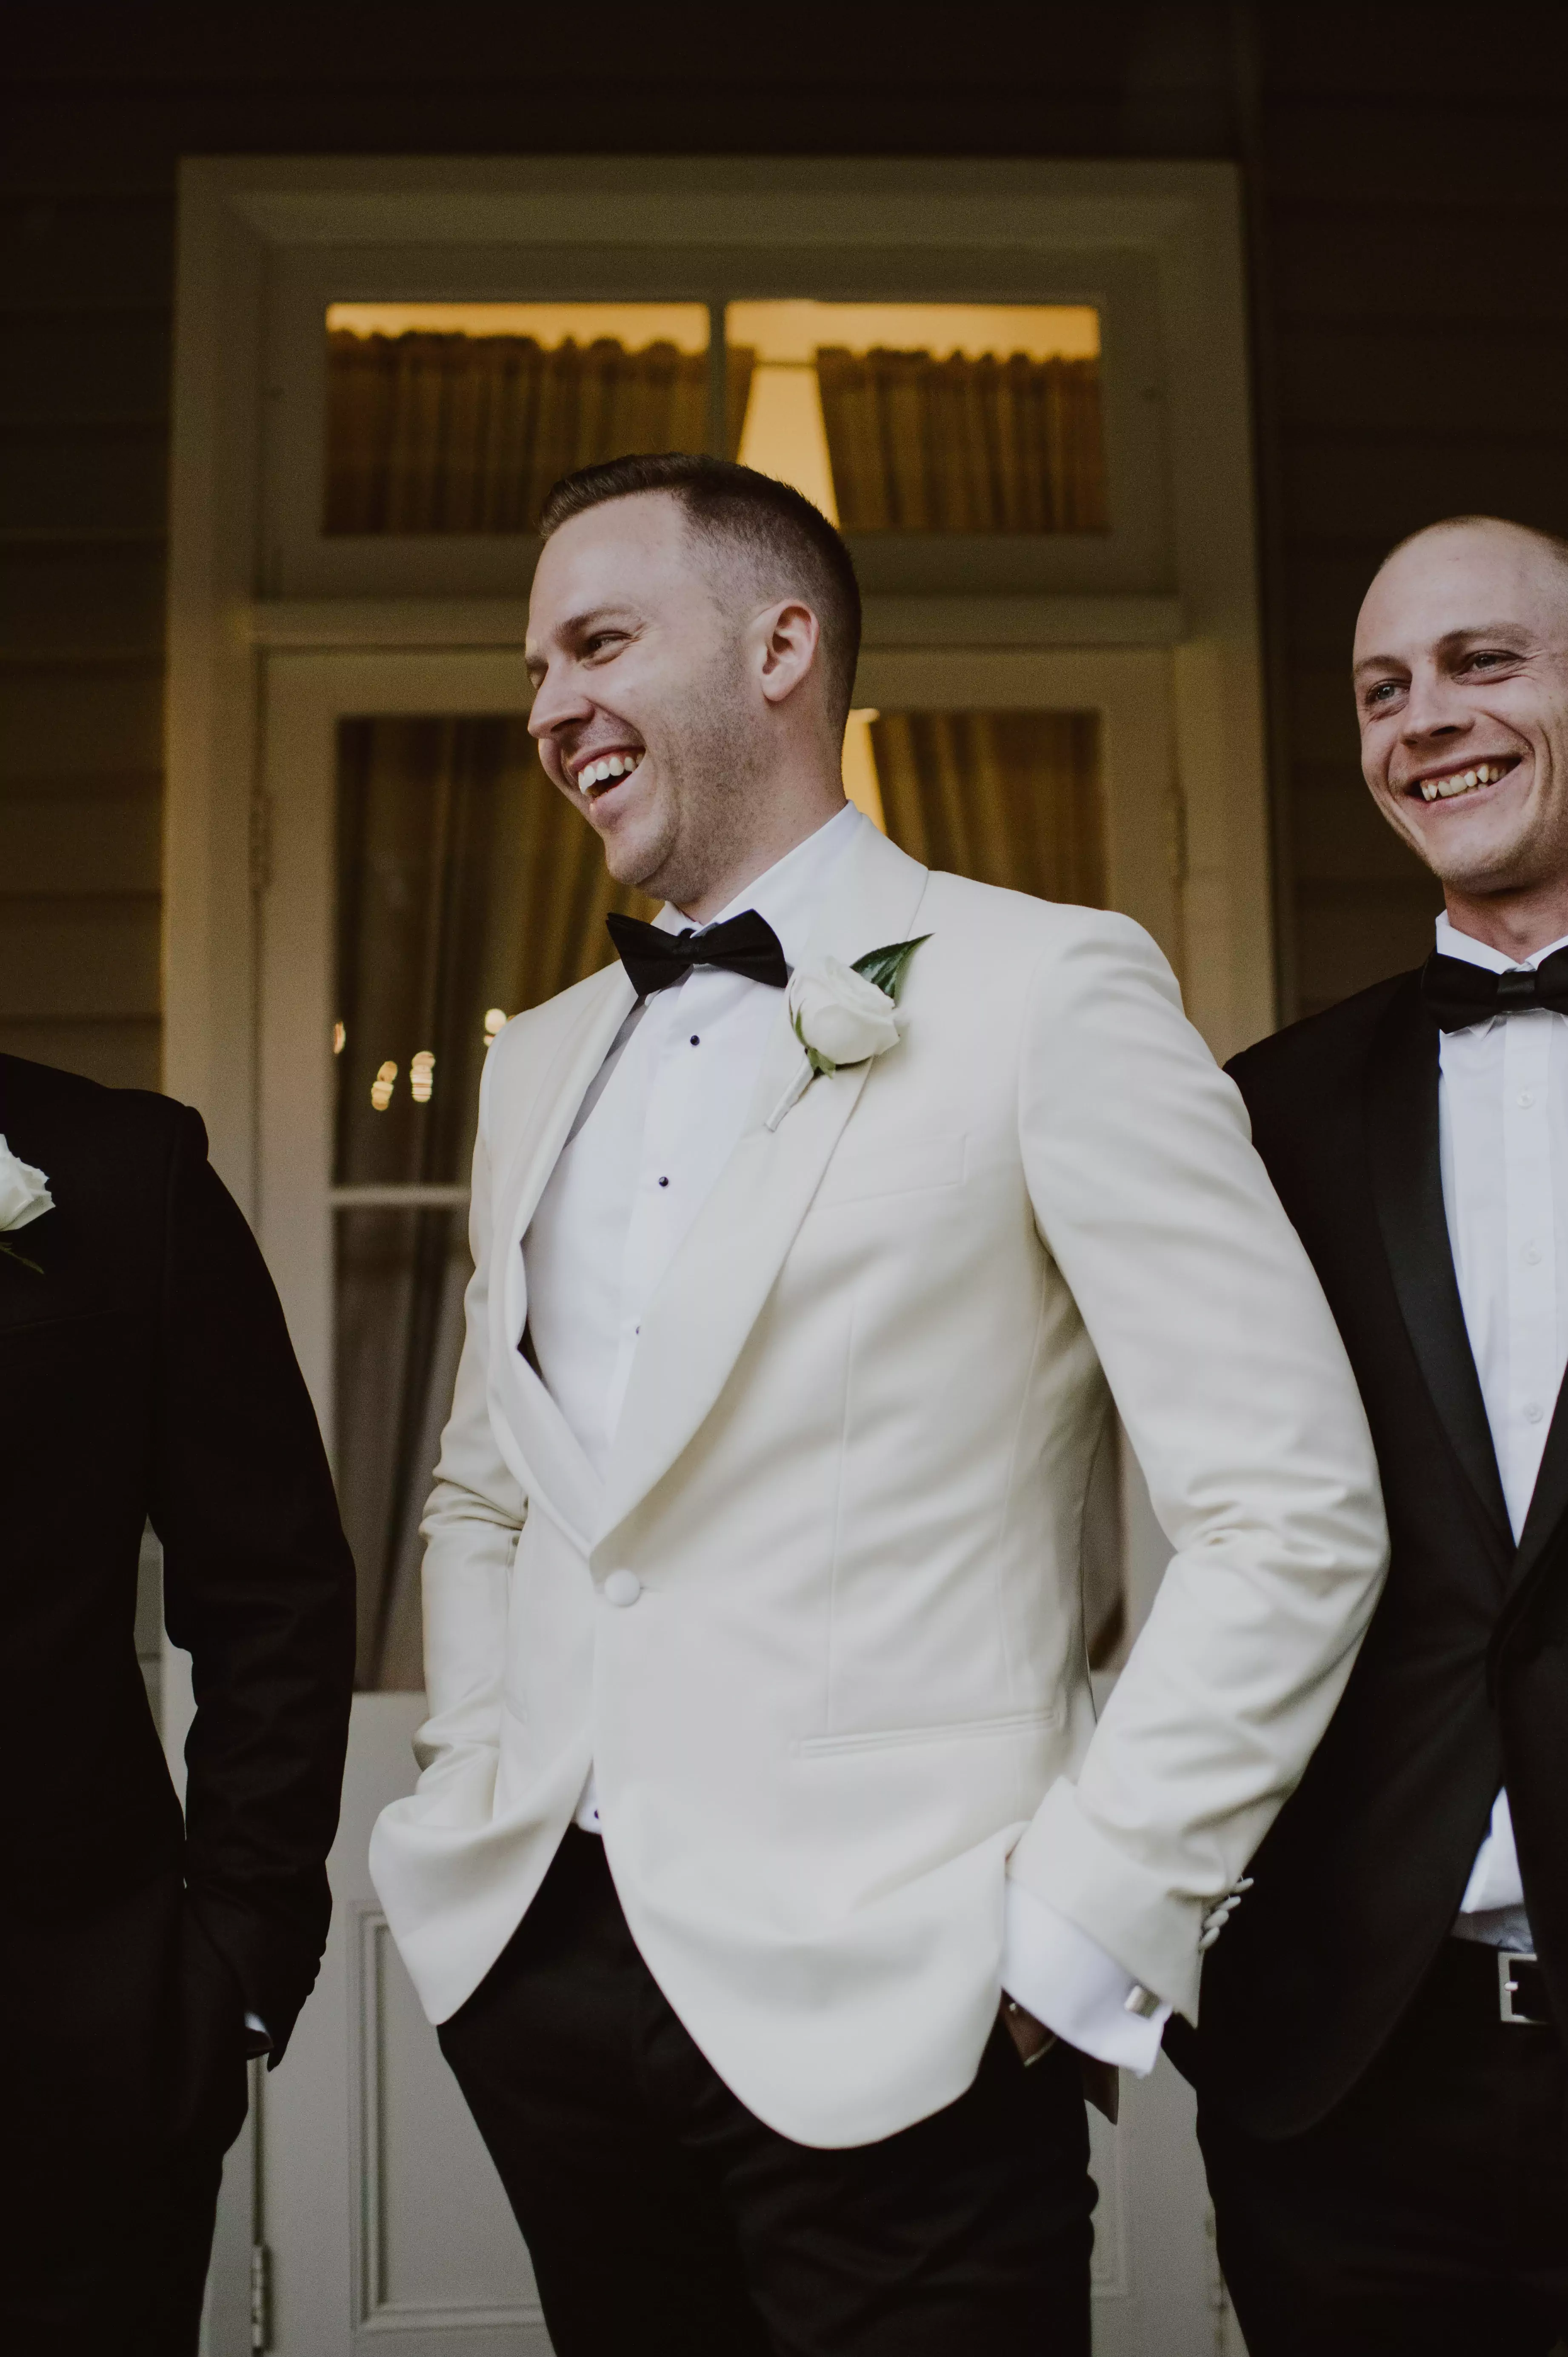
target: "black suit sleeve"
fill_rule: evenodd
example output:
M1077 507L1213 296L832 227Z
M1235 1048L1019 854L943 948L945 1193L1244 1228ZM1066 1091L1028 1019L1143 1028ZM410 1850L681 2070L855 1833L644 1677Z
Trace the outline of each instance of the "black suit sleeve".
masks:
M325 1862L337 1825L353 1674L355 1636L354 1574L319 1434L272 1281L245 1221L209 1165L200 1119L185 1114L169 1168L152 1485L152 1521L164 1546L166 1620L172 1639L191 1654L197 1713L188 1743L186 1876L191 1906L208 1937L231 1967L245 2005L268 2025L276 2061L317 1972L331 1910Z

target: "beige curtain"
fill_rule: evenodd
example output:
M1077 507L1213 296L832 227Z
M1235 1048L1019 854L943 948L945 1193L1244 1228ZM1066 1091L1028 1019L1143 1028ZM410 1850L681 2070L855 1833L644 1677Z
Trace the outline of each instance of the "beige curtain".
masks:
M1105 899L1105 866L1099 777L1099 715L1069 712L982 711L952 713L885 713L871 725L875 759L889 835L922 863L1044 898L1101 907Z
M1105 900L1105 864L1099 776L1099 717L1091 712L885 713L872 724L874 751L887 830L893 840L924 864L1041 898L1100 907ZM1085 1511L1083 1589L1086 1637L1092 1666L1106 1667L1115 1661L1126 1630L1117 1435L1112 1427L1097 1459Z
M420 333L361 337L341 330L328 334L327 471L324 530L328 533L526 533L535 530L543 498L563 474L631 452L702 451L707 447L708 358L658 341L635 353L613 339L546 350L530 337ZM754 355L737 348L727 354L727 396L732 449L737 446Z
M612 907L649 916L653 905L610 884L597 837L545 778L521 718L366 718L342 724L338 754L338 1004L344 1041L334 1063L338 1092L335 1177L340 1185L461 1182L467 1178L489 1008L512 1016L590 974L613 955L603 918ZM359 1684L369 1688L419 1686L418 1525L450 1402L461 1338L463 1293L469 1273L466 1213L448 1208L392 1205L340 1208L336 1223L337 1448L339 1497L359 1570ZM396 1067L389 1096L379 1109L371 1091L384 1066ZM421 1069L424 1102L413 1095L416 1058L435 1059Z
M1104 531L1108 525L1098 361L935 357L928 352L878 349L859 356L841 348L823 348L816 358L832 474L843 529L847 533L1058 533Z

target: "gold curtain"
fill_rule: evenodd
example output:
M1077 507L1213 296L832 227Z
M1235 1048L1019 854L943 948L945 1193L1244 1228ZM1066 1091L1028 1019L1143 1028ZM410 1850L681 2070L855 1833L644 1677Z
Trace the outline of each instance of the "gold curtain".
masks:
M885 713L871 724L874 754L888 834L921 863L1046 899L1101 907L1105 898L1105 862L1099 780L1099 717L1095 713L983 711L948 713Z
M328 533L526 533L536 530L540 507L554 481L578 468L629 453L706 448L709 359L661 341L634 352L612 338L546 350L530 337L412 332L394 337L335 330L328 335L325 531ZM731 456L737 446L754 355L737 347L725 356Z
M1098 360L949 357L878 348L860 356L841 348L822 348L816 358L836 499L845 533L1052 533L1104 531L1108 524Z
M521 718L439 716L355 719L341 725L338 752L338 928L337 1183L347 1186L462 1183L467 1177L490 1007L510 1015L546 999L606 963L613 953L603 922L610 908L650 917L654 905L609 881L597 836L545 778ZM465 1212L446 1206L393 1202L340 1207L336 1217L337 1469L340 1502L359 1569L358 1682L366 1688L415 1688L421 1684L418 1525L450 1402L462 1333L462 1297L469 1272ZM371 1091L385 1066L396 1073L380 1106ZM430 1057L422 1072L423 1102L413 1094L415 1058Z

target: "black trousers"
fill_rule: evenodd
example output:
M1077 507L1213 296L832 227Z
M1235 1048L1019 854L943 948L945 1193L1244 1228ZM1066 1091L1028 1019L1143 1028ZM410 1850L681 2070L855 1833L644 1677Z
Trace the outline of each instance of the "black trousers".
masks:
M1271 2143L1248 2136L1199 2104L1199 2132L1216 2211L1220 2259L1251 2357L1541 2357L1568 2330L1568 2063L1553 2030L1499 2021L1496 1954L1474 1944L1450 1940L1409 2013L1362 2083L1319 2126L1298 2137Z
M243 2121L248 2093L239 1992L228 1970L189 1917L179 1876L172 1872L91 1910L68 1915L9 1907L0 1936L0 2117L6 2133L6 2190L0 2203L0 2352L20 2357L195 2357L223 2155Z
M598 1839L572 1829L520 1930L478 1991L441 2029L441 2043L490 2151L529 2247L556 2357L1088 2357L1092 2187L1077 2056L1059 2048L1026 2072L1000 2026L966 2094L940 2113L872 2146L827 2151L798 2145L763 2125L724 2085L677 2019L632 1943Z

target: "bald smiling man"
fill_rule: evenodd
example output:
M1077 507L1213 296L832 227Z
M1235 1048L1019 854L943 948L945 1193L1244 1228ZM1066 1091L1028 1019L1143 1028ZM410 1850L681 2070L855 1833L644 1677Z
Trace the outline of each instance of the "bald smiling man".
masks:
M1443 883L1445 906L1428 963L1263 1042L1233 1063L1263 1159L1315 1264L1356 1370L1378 1450L1393 1553L1383 1598L1326 1737L1251 1867L1253 1888L1206 1962L1199 2036L1166 2040L1200 2090L1199 2122L1226 2272L1252 2357L1449 2357L1547 2352L1568 2324L1568 1410L1560 1400L1568 1346L1568 544L1494 518L1458 518L1396 547L1369 588L1356 631L1354 677L1365 779L1380 813Z

